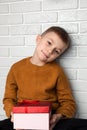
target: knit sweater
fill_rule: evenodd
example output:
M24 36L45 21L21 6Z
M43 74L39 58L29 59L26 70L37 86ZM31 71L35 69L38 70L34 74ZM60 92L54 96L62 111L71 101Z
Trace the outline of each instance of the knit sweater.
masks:
M46 101L50 101L52 104L52 110L55 110L55 113L59 113L67 117L68 118L72 118L70 117L74 116L76 107L75 106L75 102L73 98L71 90L70 85L64 72L60 66L55 62L48 63L42 66L38 66L31 63L30 61L30 57L29 57L22 59L23 60L16 62L18 63L13 64L7 76L5 91L3 102L4 104L4 109L6 113L7 116L10 117L11 112L14 105L18 102L20 102L24 100L35 100Z

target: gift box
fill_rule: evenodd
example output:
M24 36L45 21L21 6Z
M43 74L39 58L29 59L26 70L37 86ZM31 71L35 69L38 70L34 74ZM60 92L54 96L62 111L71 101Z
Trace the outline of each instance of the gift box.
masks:
M14 121L14 129L30 129L34 130L32 129L41 130L49 130L49 121L51 113L51 104L50 102L40 101L30 101L24 100L23 102L19 103L15 106L13 107Z

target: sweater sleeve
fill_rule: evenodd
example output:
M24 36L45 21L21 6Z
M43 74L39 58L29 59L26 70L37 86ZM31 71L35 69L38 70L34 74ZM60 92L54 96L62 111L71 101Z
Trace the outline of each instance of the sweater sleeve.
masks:
M57 92L59 105L58 110L57 108L56 113L59 113L63 115L64 117L69 118L73 117L76 111L76 104L71 90L69 82L65 74L62 69L61 67L60 69L60 73L58 78L57 87Z
M17 86L14 75L12 68L12 66L7 76L6 84L5 89L4 98L3 99L4 109L6 113L6 116L9 117L10 117L12 109L12 108L15 104L17 100Z

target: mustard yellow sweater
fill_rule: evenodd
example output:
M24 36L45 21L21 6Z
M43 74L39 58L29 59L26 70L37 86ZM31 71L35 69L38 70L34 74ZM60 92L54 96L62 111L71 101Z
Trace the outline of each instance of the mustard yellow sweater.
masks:
M12 110L12 108L17 102L21 102L23 100L34 100L47 101L51 101L52 103L52 109L55 110L55 113L60 113L67 117L67 118L71 118L75 113L76 105L75 107L75 102L73 98L69 83L62 69L58 64L54 62L48 63L47 64L43 66L39 66L35 65L30 62L30 57L28 57L14 64L11 68L8 74L6 84L4 97L3 101L4 105L4 109L6 113L6 114L9 118Z

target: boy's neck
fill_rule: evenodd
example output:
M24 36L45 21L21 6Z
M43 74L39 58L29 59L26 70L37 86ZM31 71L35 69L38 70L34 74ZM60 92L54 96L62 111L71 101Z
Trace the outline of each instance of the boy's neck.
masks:
M42 62L41 62L36 58L32 56L30 59L30 62L35 65L40 66L42 66L46 64Z

